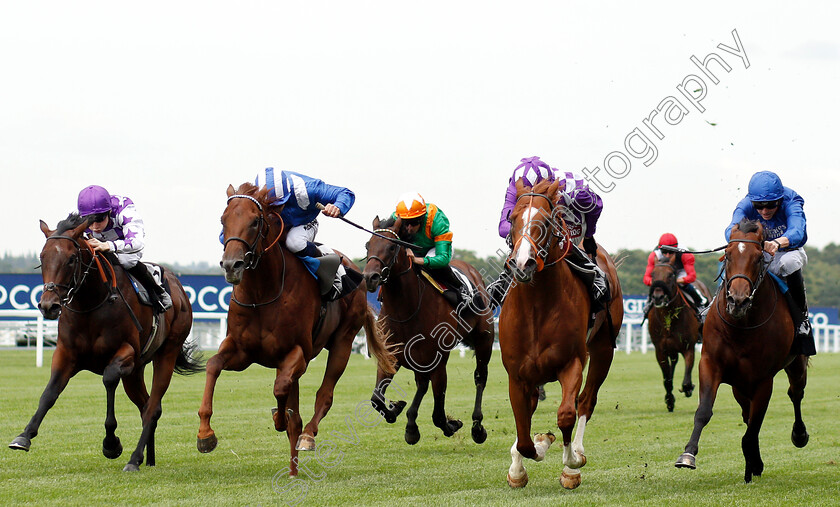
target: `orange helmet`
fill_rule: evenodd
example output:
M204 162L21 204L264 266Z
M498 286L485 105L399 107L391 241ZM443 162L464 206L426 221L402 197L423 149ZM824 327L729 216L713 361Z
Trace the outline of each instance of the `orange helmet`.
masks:
M411 219L419 217L426 213L426 204L422 196L417 193L407 193L402 195L396 206L396 215L403 219Z
M678 242L676 236L670 233L663 233L659 240L659 247L664 245L669 246L674 246L674 247L678 246Z

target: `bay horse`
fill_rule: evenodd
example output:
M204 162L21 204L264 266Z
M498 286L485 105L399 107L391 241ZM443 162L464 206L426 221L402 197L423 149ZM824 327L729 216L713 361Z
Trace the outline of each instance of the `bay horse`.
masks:
M286 231L280 213L282 207L269 204L267 187L259 188L247 182L235 189L230 185L227 190L227 205L222 216L224 251L221 262L227 281L234 285L227 320L227 333L217 352L207 363L206 384L199 413L200 423L197 440L198 451L209 453L217 446L217 437L210 425L214 388L222 370L242 371L253 363L277 370L273 389L277 404L272 416L275 430L286 431L290 444L290 477L298 474L298 450L314 451L319 424L332 405L334 389L348 362L356 333L364 326L369 350L374 354L381 369L393 372L393 355L384 345L372 309L368 306L364 291L359 288L339 300L328 303L322 316L322 300L316 279L308 271L302 261L283 246ZM309 364L324 348L329 351L323 380L316 396L313 416L304 429L299 408L299 380ZM345 269L358 269L342 255Z
M155 431L162 412L161 401L170 383L173 373L189 374L204 370L202 364L191 356L196 346L184 343L192 327L192 306L178 279L168 270L164 271L171 293L173 305L155 325L153 307L141 305L130 280L115 258L112 263L103 255L94 251L83 235L89 224L89 219L72 214L51 230L42 220L39 227L47 239L40 255L44 288L38 306L45 319L58 320L57 344L52 358L50 378L39 402L38 408L23 432L9 444L9 448L28 451L44 417L74 375L84 369L102 376L106 392L105 436L102 451L106 458L115 459L121 455L123 447L115 432L117 425L114 408L116 390L121 380L126 394L141 412L142 433L124 471L137 471L145 458L148 466L155 466ZM147 392L143 368L151 361L154 368L151 395Z
M445 410L445 396L447 385L446 367L450 351L461 342L474 349L476 362L474 377L476 391L471 434L474 441L480 444L486 440L487 434L483 425L482 400L487 378L494 336L491 312L487 304L486 289L479 273L472 265L453 259L450 264L466 275L477 288L485 302L485 310L459 314L412 262L412 253L404 244L392 242L388 239L400 240L401 218L381 220L377 217L373 221L373 234L366 246L367 254L364 275L368 290L372 292L380 288L381 309L378 320L386 330L388 344L396 349L397 369L404 367L414 372L416 391L407 413L405 440L408 444L416 444L421 438L416 421L420 404L431 383L434 400L432 422L449 438L462 427L462 421L448 417ZM396 373L379 368L371 402L388 423L394 423L406 404L404 400L393 403L386 401L385 392Z
M513 246L509 263L513 264L515 281L502 306L499 324L499 338L503 364L509 376L509 395L516 425L517 438L511 449L512 462L507 475L508 484L513 488L524 487L529 480L521 458L542 461L556 437L550 433L531 435L531 419L538 403L538 385L558 379L562 387L562 400L557 412L557 424L562 434L564 449L561 482L566 489L574 489L581 483L580 468L586 464L583 443L584 431L597 403L597 394L607 375L612 362L615 343L623 318L622 294L614 264L603 248L599 246L597 261L608 277L612 292L608 310L598 312L592 326L588 329L591 307L588 289L564 259L571 247L571 240L563 216L567 210L558 201L559 181L544 180L529 188L521 180L516 183L517 203L510 215ZM588 354L590 362L585 385L580 391ZM578 428L572 443L572 433L577 418Z
M673 412L675 403L673 392L673 380L679 355L682 354L685 365L684 376L680 390L687 397L691 397L695 386L692 382L692 373L695 357L695 346L701 336L701 325L693 308L688 302L682 290L678 288L677 280L678 274L675 265L678 256L674 255L669 262L660 262L655 265L651 275L652 279L650 297L653 305L648 316L648 328L650 337L655 349L656 358L662 372L664 387L666 391L665 401L668 412ZM698 291L710 301L712 296L705 284L698 279L694 283Z
M742 440L742 449L745 460L744 482L750 483L753 476L760 476L764 467L760 454L758 437L772 393L774 375L784 368L789 380L788 395L793 404L795 419L791 435L792 444L800 448L807 444L809 436L801 416L801 402L806 384L808 359L804 355L792 353L794 327L786 299L776 284L766 276L768 268L763 255L764 229L760 222L745 220L733 226L724 257L725 283L721 285L712 303L704 326L703 345L699 369L700 388L699 403L694 419L694 429L683 453L674 465L679 468L695 469L700 434L712 415L712 410L719 386L722 382L731 385L734 397L741 407L742 418L747 428Z

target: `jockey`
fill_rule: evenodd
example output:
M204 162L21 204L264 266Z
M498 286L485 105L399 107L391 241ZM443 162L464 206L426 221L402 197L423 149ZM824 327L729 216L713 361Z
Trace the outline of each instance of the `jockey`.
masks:
M81 217L89 217L87 233L92 237L87 241L94 250L103 252L112 251L116 256L121 266L139 282L157 302L157 311L164 312L172 306L171 297L162 286L158 284L144 264L140 261L144 247L144 226L143 219L138 213L133 202L130 198L111 194L102 186L92 185L81 190L78 196L77 205L78 212Z
M345 215L355 203L355 194L347 188L327 184L321 180L290 171L276 171L270 166L256 175L255 184L258 188L264 186L269 189L269 204L275 206L284 205L280 215L288 229L285 241L286 248L300 258L311 272L318 280L322 295L328 293L333 286L334 278L341 263L339 256L333 253L324 255L314 242L318 229L317 217L321 212L328 217L339 217ZM323 212L318 209L318 203L324 206Z
M545 178L551 181L561 179L559 202L565 207L564 219L572 232L577 229L583 239L583 253L576 244L567 259L583 270L588 271L587 276L579 270L574 271L584 277L591 292L591 297L594 304L593 313L608 304L609 292L606 283L606 275L596 263L597 247L594 237L597 222L603 207L602 199L588 187L584 179L578 175L553 168L536 156L528 158L523 158L510 177L498 229L499 235L507 240L509 247L512 247L510 234L511 224L509 216L517 201L516 182L521 178L526 186L532 187ZM510 267L506 264L498 279L490 284L488 291L493 305L500 305L507 293L513 280Z
M444 282L448 288L442 294L450 303L461 311L460 302L466 303L470 296L469 290L453 271L450 265L452 257L452 233L449 229L449 221L444 212L432 203L427 203L419 193L406 193L400 199L391 218L403 220L398 233L400 238L415 245L412 249L413 254L412 259L413 263L424 267L437 280ZM463 306L468 307L473 306L477 309L482 309L483 305L475 305L481 301L477 293L475 300Z
M702 311L708 303L706 299L696 288L692 283L697 279L694 266L695 258L693 254L688 252L681 252L675 262L675 266L677 274L677 283L680 289L689 294L699 322L702 322ZM647 265L643 280L645 285L652 286L652 272L656 263L669 263L676 253L672 250L662 250L662 246L678 247L678 241L675 235L668 233L663 233L660 238L658 245L648 256ZM651 307L650 295L644 309L644 316L647 317Z
M802 340L802 354L811 355L816 353L809 315L802 269L807 262L807 256L803 247L807 242L806 219L803 208L804 200L797 192L783 185L778 175L769 171L756 172L751 178L748 187L748 194L738 204L734 210L731 223L725 231L725 238L729 240L732 227L743 219L758 220L764 228L764 244L765 260L769 262L768 271L784 279L790 291L790 295L797 308L790 307L796 329L797 337Z

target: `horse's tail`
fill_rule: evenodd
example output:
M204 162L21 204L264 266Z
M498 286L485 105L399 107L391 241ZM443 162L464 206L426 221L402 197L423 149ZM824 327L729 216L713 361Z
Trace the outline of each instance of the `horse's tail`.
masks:
M385 343L388 336L382 325L378 320L373 308L366 304L364 326L368 348L376 358L379 366L386 374L395 374L397 361L391 349Z
M198 341L187 342L185 341L178 355L174 369L175 372L181 375L191 375L205 370L205 361L197 357L198 347Z

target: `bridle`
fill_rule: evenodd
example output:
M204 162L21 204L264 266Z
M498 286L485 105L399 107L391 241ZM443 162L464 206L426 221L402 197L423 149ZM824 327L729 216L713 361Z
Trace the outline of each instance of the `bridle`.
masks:
M374 255L368 255L366 263L368 263L372 260L378 261L382 267L380 272L381 280L380 284L385 284L388 282L391 272L403 246L398 234L398 233L390 229L385 228L383 229L374 229L373 233L377 236L390 241L395 244L396 248L389 262L386 263L382 258ZM409 267L405 270L396 274L397 277L401 276L410 271L413 266L412 258L408 255L409 263ZM383 233L391 233L397 241L393 241L389 238L381 235Z
M256 205L260 212L258 226L258 233L253 242L250 243L244 239L236 236L229 237L224 241L223 248L225 248L230 241L239 241L246 245L247 249L244 257L245 269L255 269L257 266L262 255L277 244L284 231L285 223L279 213L275 211L270 212L280 221L280 230L276 238L265 248L261 251L256 250L260 240L266 237L270 226L265 218L265 211L263 205L253 196L241 194L235 194L228 197L227 202L237 198L247 199L251 201ZM282 275L280 288L276 296L268 301L255 303L244 303L238 300L233 292L231 294L231 300L241 306L253 309L273 303L278 300L284 291L285 283L285 254L282 248L280 249L283 262Z
M730 287L732 282L737 279L745 279L749 283L750 291L747 301L745 311L749 310L754 300L755 295L758 289L765 277L770 264L763 262L763 254L759 259L760 267L758 275L754 281L749 277L743 274L736 274L726 278L725 282L721 289L726 291L726 297L730 297ZM773 316L775 312L775 307L778 301L778 295L777 292L773 310L765 320L759 324L753 326L745 327L737 326L728 321L721 313L719 305L715 305L719 316L724 322L733 327L741 329L754 329L762 326L768 322ZM745 239L730 239L727 245L734 243L748 243L755 244L762 248L762 241ZM723 268L725 273L730 260L727 257Z
M380 271L380 286L387 284L390 278L392 271L403 245L397 232L390 229L374 229L374 235L392 242L397 246L388 264L380 257L373 255L368 255L366 263L375 260L380 263L382 267ZM418 301L417 307L410 316L404 319L398 319L388 314L385 318L396 323L404 323L413 319L419 312L422 306L423 293L426 285L422 280L418 280L418 293L417 297ZM397 279L412 270L413 266L412 256L407 254L408 263L408 267L395 275ZM394 240L380 234L388 233L394 236ZM382 293L380 292L380 299Z
M235 236L228 237L223 244L223 249L232 241L238 241L242 243L246 246L246 252L244 255L245 269L252 269L256 268L262 254L274 246L279 240L280 236L282 236L285 224L280 216L275 210L270 213L274 215L279 219L281 226L280 231L274 241L267 247L261 251L257 251L257 246L261 239L266 237L267 222L265 218L265 211L263 205L253 196L241 194L235 194L228 197L227 203L234 199L241 198L250 200L256 205L260 212L258 219L258 234L251 243L241 237Z
M755 281L746 275L739 273L726 278L725 283L726 296L730 297L730 287L732 282L737 279L745 279L749 284L750 289L750 294L747 298L747 309L752 303L756 292L767 273L768 269L768 264L761 262L761 256L758 260L761 264L758 275ZM739 239L731 239L727 244L738 243L749 243L758 245L761 249L762 244L759 240ZM730 263L727 257L724 269L726 272L726 266Z
M665 294L667 300L665 304L666 306L670 302L674 295L671 290L672 287L663 280L653 280L651 284L649 293L652 297L653 291L657 288L661 288ZM654 267L668 267L673 273L676 279L677 269L672 264L663 262L657 262ZM674 292L679 293L679 289L677 287L676 280L673 284Z
M95 310L111 299L116 289L116 277L111 263L103 256L102 258L109 269L111 276L111 292L100 303L89 309L77 310L69 306L72 301L83 285L89 273L96 265L103 283L108 284L108 278L100 260L100 256L87 242L83 243L91 255L90 262L84 263L82 259L83 246L73 237L62 235L54 235L47 238L47 241L62 239L71 241L79 254L77 263L73 271L70 283L66 285L53 282L44 283L43 292L55 292L59 299L60 306L76 313L87 313ZM63 289L65 293L63 297L58 289Z
M508 257L506 262L509 266L513 261L513 257L523 239L528 241L534 249L536 254L537 272L541 271L544 267L553 265L565 258L571 247L571 241L568 228L562 214L557 214L560 220L559 227L556 222L555 211L556 206L553 201L547 196L540 193L528 192L520 195L517 199L517 205L522 198L529 197L528 207L533 209L533 197L541 197L548 202L551 218L547 221L551 223L552 227L552 231L551 236L544 247L541 247L524 226L523 231L521 235L514 244ZM546 258L552 245L552 242L555 238L560 245L561 241L561 236L565 247L564 251L554 260L548 263ZM533 222L532 218L525 226ZM557 207L558 210L563 208Z

